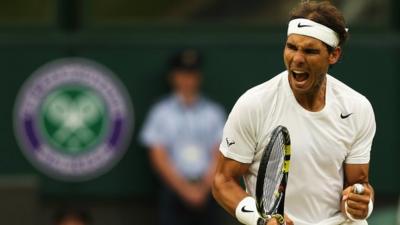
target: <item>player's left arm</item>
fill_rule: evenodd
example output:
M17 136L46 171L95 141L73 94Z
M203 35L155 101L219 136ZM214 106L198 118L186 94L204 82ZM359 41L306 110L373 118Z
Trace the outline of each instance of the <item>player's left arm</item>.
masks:
M355 219L364 219L367 217L369 208L369 201L374 201L374 191L368 180L369 164L344 164L344 170L345 180L344 184L343 197L341 201L341 208L342 212L346 215L345 208L345 203L347 200L347 212ZM365 189L364 194L357 194L353 192L353 184L358 183L363 185Z
M341 201L341 210L350 219L366 219L372 211L374 198L374 191L372 187L369 183L369 176L368 178L369 171L370 153L372 148L372 144L376 129L375 117L374 114L373 109L369 101L365 98L361 98L354 106L354 141L348 155L347 155L343 165L344 175L344 184L343 197ZM363 185L365 190L362 194L357 194L353 192L353 186L355 183L359 183ZM347 212L346 214L345 205L347 201Z

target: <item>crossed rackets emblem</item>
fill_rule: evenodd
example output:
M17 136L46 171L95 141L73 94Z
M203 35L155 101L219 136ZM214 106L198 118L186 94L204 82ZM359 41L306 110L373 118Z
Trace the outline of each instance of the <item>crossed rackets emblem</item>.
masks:
M64 150L71 153L81 151L91 145L99 136L102 129L96 128L96 124L100 122L101 123L104 112L101 102L98 97L88 93L89 92L84 92L75 97L72 97L67 94L62 92L53 94L44 105L44 116L47 123L47 128L51 127L53 129L47 129L47 132L52 140L57 145L62 146Z

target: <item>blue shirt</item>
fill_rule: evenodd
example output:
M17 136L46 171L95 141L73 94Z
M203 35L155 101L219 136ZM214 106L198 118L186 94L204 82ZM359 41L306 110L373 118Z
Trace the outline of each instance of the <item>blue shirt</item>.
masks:
M184 105L179 99L177 95L173 94L158 103L152 108L140 134L140 140L145 146L149 147L157 145L162 145L166 150L172 162L183 176L189 179L198 179L206 172L211 163L214 149L221 141L222 133L225 120L225 114L220 106L203 97L199 97L196 102L190 105Z

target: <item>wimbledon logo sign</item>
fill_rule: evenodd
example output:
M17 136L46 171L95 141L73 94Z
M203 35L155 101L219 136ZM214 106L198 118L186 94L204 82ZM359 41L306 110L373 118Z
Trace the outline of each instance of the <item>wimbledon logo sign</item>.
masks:
M110 70L99 64L87 59L79 58L65 58L48 63L37 70L24 84L18 96L14 111L14 124L16 137L25 155L40 171L56 179L75 181L87 180L105 173L122 157L131 137L133 109L127 92L122 84Z

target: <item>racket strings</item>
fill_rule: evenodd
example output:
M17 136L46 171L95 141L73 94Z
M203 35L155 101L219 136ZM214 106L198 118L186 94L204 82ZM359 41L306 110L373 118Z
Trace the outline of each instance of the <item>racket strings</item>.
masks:
M281 134L279 134L274 142L270 155L267 168L265 173L263 194L264 198L263 199L263 209L266 214L272 214L276 204L279 200L281 196L280 189L279 191L280 184L280 180L281 182L283 176L284 156L284 147L285 149L284 136Z

